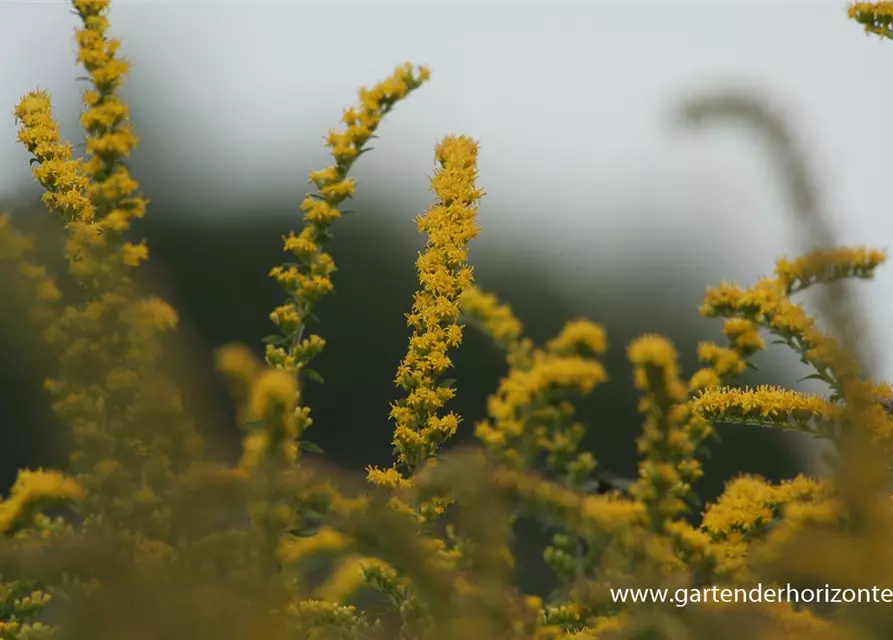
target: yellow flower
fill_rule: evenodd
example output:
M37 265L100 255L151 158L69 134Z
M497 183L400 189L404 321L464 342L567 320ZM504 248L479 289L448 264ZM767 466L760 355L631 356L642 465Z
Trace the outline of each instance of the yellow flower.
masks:
M639 407L645 418L643 431L637 442L637 448L642 458L639 465L639 479L631 488L631 493L647 506L651 532L659 534L686 509L685 500L693 497L692 485L702 476L701 463L694 457L702 443L712 432L711 424L692 414L689 408L688 388L679 379L676 348L667 340L659 336L648 334L635 339L628 348L628 356L634 367L634 384L643 394ZM711 383L715 381L709 373L700 375L702 382ZM688 387L700 383L694 378Z
M825 425L839 419L841 414L840 407L820 397L790 390L778 386L762 385L753 389L728 387L705 389L692 401L693 411L711 420L730 422L752 422L762 425L821 432Z
M4 501L0 503L0 532L7 533L20 525L22 517L26 515L26 510L35 503L65 501L78 501L84 498L85 494L83 488L73 479L59 472L42 470L33 471L21 470L18 474L16 481L12 488L10 496Z
M732 342L735 347L739 349L745 354L750 354L765 348L765 343L759 335L759 329L756 324L748 320L741 318L729 318L724 320L723 332Z
M32 170L34 177L46 190L42 198L48 208L61 214L66 222L77 220L91 222L94 216L94 206L87 194L88 182L79 159L73 160L71 144L62 142L58 127L53 117L50 97L46 92L38 91L27 94L18 104L15 111L16 120L21 123L18 139L38 162Z
M588 537L606 534L617 535L644 521L646 513L645 507L641 502L604 495L582 495L572 491L561 485L546 481L531 474L519 472L502 467L498 467L492 471L495 486L541 512L545 510L553 515L570 531L584 537Z
M266 416L272 411L282 411L294 403L298 394L297 383L294 377L285 372L276 370L269 370L261 373L254 381L251 387L249 406L250 415L259 418Z
M719 376L724 377L731 376L742 373L746 368L746 364L736 350L720 347L714 343L710 342L702 342L698 344L697 354L699 360L710 364L716 371Z
M652 334L646 334L635 340L628 348L628 358L633 365L643 367L647 366L675 371L678 355L672 344L663 337Z
M702 368L695 372L690 379L689 384L689 391L694 392L703 389L712 388L720 385L721 383L719 375L714 368Z
M646 334L633 341L629 346L627 350L629 360L634 366L634 380L636 387L642 390L652 389L654 381L661 385L670 399L681 400L685 394L685 389L678 377L678 354L674 346L665 338L652 334ZM649 380L650 372L658 372L659 380Z
M788 292L798 291L819 282L829 282L846 277L872 278L875 268L887 260L885 252L862 247L846 248L841 247L828 250L817 250L791 261L783 257L776 262L776 275Z
M279 546L278 557L283 564L290 564L312 556L328 553L338 553L350 547L353 541L347 536L329 527L321 527L313 536L301 538L292 537L283 539Z
M354 194L355 188L355 181L351 178L346 178L340 181L324 184L320 189L320 193L326 200L342 200L350 197Z
M431 187L440 201L416 220L419 232L428 234L425 252L419 255L417 265L420 288L415 295L412 310L408 315L408 324L413 330L407 353L399 367L396 382L408 392L407 397L392 408L391 416L395 421L394 443L398 462L411 470L433 454L439 444L455 432L459 419L457 415L438 416L438 412L453 395L453 390L441 384L438 379L451 365L447 350L458 345L463 334L458 322L460 313L459 298L473 281L472 271L467 263L466 244L477 235L477 202L483 193L475 187L477 142L465 137L447 137L437 146L435 154L440 166L431 180Z
M122 247L122 263L126 265L126 266L135 267L139 266L140 262L144 261L148 259L148 250L144 242L139 244L124 243Z
M602 366L597 362L578 357L549 356L544 354L537 354L531 369L512 371L500 386L500 391L490 402L490 414L498 419L513 417L521 409L535 404L540 396L554 389L575 389L582 393L588 393L597 385L607 380L607 376Z
M548 351L560 355L578 354L583 355L602 355L607 349L606 335L602 326L584 319L577 319L567 323L558 335L547 343L546 347Z
M270 449L270 438L268 433L264 432L254 432L249 434L242 439L242 456L239 463L240 470L247 472L260 468ZM266 508L266 503L262 506Z
M335 162L334 166L309 172L308 182L317 186L318 193L307 196L300 205L304 215L304 227L299 234L291 233L284 238L284 250L295 256L300 263L274 267L269 273L288 294L288 301L275 309L269 316L283 334L280 340L267 344L265 355L267 364L297 379L312 359L322 351L326 341L314 334L304 338L307 319L312 318L315 304L334 289L331 276L336 269L334 260L323 248L331 236L330 226L343 214L338 207L344 200L353 196L356 186L355 181L347 175L353 162L362 152L383 117L399 99L419 87L427 77L427 72L414 72L411 65L405 65L390 78L369 90L360 89L360 108L346 111L343 120L348 127L342 131L331 131L325 141ZM295 406L289 428L299 434L312 424L308 407ZM293 389L296 396L300 387L296 384Z
M763 278L747 291L729 283L721 283L719 287L707 289L700 311L704 316L744 319L766 328L797 351L805 361L816 369L818 375L841 391L843 381L859 377L859 367L852 354L845 351L839 342L821 331L813 318L809 317L802 307L792 302L788 296L788 286L779 278Z
M250 350L245 346L241 344L230 344L217 350L215 354L216 366L223 373L231 377L245 381L246 384L254 378L259 368L259 364L254 357Z
M734 531L747 532L759 525L764 526L769 525L775 516L775 509L780 502L775 487L758 477L745 475L739 477L727 485L725 490L716 503L707 507L701 526L714 536L724 536Z
M288 235L285 239L285 250L292 253L300 258L305 258L311 256L319 250L319 246L308 237L313 234L307 233L306 228L299 236L295 236L293 232Z
M864 25L865 33L873 33L885 37L892 37L891 25L893 25L893 2L883 1L879 2L855 2L848 7L848 17Z
M403 477L397 469L393 467L383 469L371 466L366 468L367 474L367 480L373 484L390 489L409 488L413 486L411 481Z
M718 568L723 575L739 580L751 578L748 560L753 542L765 539L775 525L780 522L783 528L787 530L792 512L802 506L812 511L814 505L823 503L831 496L832 488L830 483L809 478L801 475L777 485L770 484L763 479L752 475L742 475L726 485L725 490L715 503L708 505L702 519L701 527L717 544L713 547L718 555Z
M315 591L316 595L323 600L333 602L344 602L356 591L365 584L364 570L367 560L360 555L350 555L339 560L331 574Z
M83 504L86 517L107 516L109 524L123 524L119 518L151 517L160 527L165 515L142 509L132 501L142 486L157 493L200 449L200 439L184 415L180 396L156 369L161 350L160 334L175 328L177 313L159 298L138 299L130 271L149 256L145 244L125 242L122 236L134 219L144 216L147 204L123 160L130 155L138 140L129 123L129 110L118 94L129 65L118 57L119 42L108 38L107 2L76 1L72 4L82 23L76 34L79 61L85 66L91 87L82 95L85 108L80 120L87 136L85 161L72 160L71 145L62 141L52 116L49 96L39 91L23 97L16 110L20 141L35 158L34 176L45 189L44 200L50 209L61 214L66 225L65 254L70 274L80 287L79 298L55 317L44 336L59 349L59 371L52 385L55 393L53 408L71 425L77 446L73 456L89 499ZM114 491L98 490L90 472L100 460L121 457L123 462ZM58 297L45 282L38 291L42 298ZM39 270L29 270L30 277L39 278Z
M275 309L270 315L271 320L278 326L287 331L296 327L300 324L301 320L294 305L281 305Z
M476 286L472 284L463 291L459 298L459 305L465 318L476 326L487 335L501 348L506 351L506 356L510 363L521 365L528 355L532 347L529 340L523 338L523 325L514 314L510 306L505 304L501 304L495 295L485 292Z
M144 323L146 327L160 331L166 331L175 327L178 322L178 316L175 310L168 304L159 298L153 297L137 301L135 305L135 313L130 320L138 327L140 323Z

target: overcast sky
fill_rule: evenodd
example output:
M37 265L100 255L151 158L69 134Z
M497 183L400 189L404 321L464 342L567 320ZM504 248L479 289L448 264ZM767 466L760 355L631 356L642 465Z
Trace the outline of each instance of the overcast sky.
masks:
M730 88L753 90L784 110L802 137L842 241L892 246L893 224L885 199L893 137L888 118L893 101L893 43L863 36L859 26L847 20L844 2L408 2L178 2L118 0L110 13L114 32L134 66L128 89L137 128L147 137L141 149L157 200L162 185L185 201L231 216L231 204L270 192L296 194L304 189L305 170L326 165L321 138L353 100L356 87L376 82L405 60L426 64L432 68L432 82L395 111L382 128L375 153L357 168L361 187L399 196L418 211L427 205L433 146L445 133L466 133L481 140L481 183L485 189L482 244L521 243L549 259L574 288L591 269L635 269L635 260L661 253L668 242L682 241L683 250L673 249L680 272L695 264L710 269L711 279L751 279L769 270L777 254L796 252L798 232L787 214L787 205L761 145L740 130L727 129L695 134L672 127L670 115L690 95ZM0 102L8 115L0 121L0 196L23 191L31 180L26 155L16 144L11 109L20 96L38 86L52 92L65 135L76 137L77 84L72 33L76 20L64 2L0 1ZM868 288L877 333L893 325L893 276L889 269ZM882 372L893 377L893 340L880 353Z

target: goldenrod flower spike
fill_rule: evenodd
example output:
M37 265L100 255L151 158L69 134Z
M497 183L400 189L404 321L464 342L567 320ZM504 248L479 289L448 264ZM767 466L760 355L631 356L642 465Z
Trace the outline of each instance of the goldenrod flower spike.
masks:
M495 295L484 291L475 285L471 285L461 295L459 301L463 316L463 320L476 327L491 339L500 348L505 351L507 360L511 366L529 366L528 360L533 346L531 341L523 336L523 325L513 312L509 305L501 303Z
M607 378L603 368L593 357L604 354L607 347L605 331L600 325L584 319L571 320L543 349L534 349L533 342L523 336L523 327L508 305L501 304L496 297L473 286L464 292L460 300L464 317L473 323L506 352L509 371L488 403L489 420L477 424L475 434L495 457L514 469L529 469L543 455L550 474L564 479L570 489L576 490L588 482L597 462L591 452L579 452L579 445L586 431L585 426L575 420L573 403L566 396L573 394L586 394ZM562 581L570 585L586 571L585 563L581 562L582 541L558 534L543 556Z
M774 386L764 385L752 389L727 387L704 390L692 402L692 407L695 412L712 421L719 422L744 423L804 431L831 436L831 429L841 417L841 407L823 398Z
M628 357L634 368L634 384L644 394L640 402L640 409L646 416L643 432L637 443L642 458L639 469L640 480L632 487L633 494L647 505L651 530L657 533L663 532L667 523L681 514L686 509L684 501L691 493L691 484L701 476L700 466L694 455L700 443L709 432L709 425L691 419L687 406L688 390L679 378L677 350L667 339L654 335L644 335L631 343L628 349Z
M358 614L356 606L346 606L335 603L316 600L304 600L291 605L286 613L295 620L296 625L293 630L297 637L306 638L322 638L333 633L343 632L344 637L372 637L373 627L368 623L363 615Z
M277 553L280 561L285 565L298 562L305 558L323 553L339 553L351 547L353 543L350 537L328 527L323 527L314 535L310 537L300 538L293 537L284 539L279 546Z
M751 321L739 318L730 318L724 320L722 331L729 339L742 358L750 356L759 351L765 349L765 343L759 334L759 327Z
M88 160L84 169L91 180L89 194L95 208L97 220L104 231L119 234L129 229L131 221L145 214L147 201L137 192L139 185L131 176L122 161L130 156L139 141L129 122L129 109L117 94L129 69L129 63L118 56L119 41L107 37L109 22L105 15L109 3L97 0L74 0L73 5L84 25L76 34L79 61L88 73L93 88L84 92L83 99L86 109L79 119L87 134L86 149Z
M34 515L34 506L45 503L78 501L84 497L84 490L75 480L59 472L42 470L33 471L23 470L19 473L10 495L6 500L0 503L0 533L9 534L17 528L31 523L23 521Z
M407 64L398 68L392 76L370 89L360 89L360 106L345 110L342 121L347 127L340 131L330 131L326 141L336 165L309 173L309 182L315 185L319 192L306 196L301 206L304 216L304 227L298 236L292 233L284 239L284 250L297 258L297 263L273 267L270 274L288 294L288 300L273 310L269 317L279 328L282 336L271 336L266 347L266 359L269 364L298 375L323 348L325 341L318 335L303 336L317 301L333 290L331 276L336 267L333 258L323 250L331 236L331 224L343 214L338 207L355 193L355 182L348 175L353 163L367 149L366 145L385 115L401 100L424 83L430 77L427 68Z
M602 326L585 319L576 319L567 323L556 337L550 340L546 345L546 351L556 355L565 355L599 356L604 355L607 349L607 341L606 334Z
M776 275L789 296L818 283L826 283L845 278L855 278L868 279L873 278L875 269L886 261L886 255L884 251L861 247L842 247L834 249L814 251L793 261L785 258L779 259L776 264Z
M850 424L888 452L893 451L893 417L879 404L872 385L861 379L858 363L838 340L824 333L802 307L791 300L788 293L812 284L844 277L870 277L874 269L885 257L883 253L865 249L842 249L834 251L817 251L793 262L782 259L777 266L778 278L762 278L749 290L727 283L707 290L701 310L702 315L724 317L727 323L734 320L748 322L767 329L801 356L801 360L815 368L815 377L828 384L836 398L844 401L834 424L822 426L804 414L805 424L792 419L792 428L819 429L820 434L836 438L850 431ZM749 342L756 346L753 333L749 338L738 330L746 325L735 326L728 331L733 340ZM836 424L833 430L825 429Z
M297 440L303 425L296 409L300 398L296 378L284 371L268 367L257 361L249 349L241 344L231 344L218 349L215 355L217 369L227 376L239 406L239 422L248 430L243 442L243 455L240 467L247 471L266 465L279 470L288 468L295 462L297 454Z
M539 452L558 453L563 462L567 456L573 457L576 446L583 434L578 428L566 433L564 441L556 440L558 424L571 421L573 413L572 405L551 400L554 395L571 393L588 394L598 385L607 380L607 376L600 362L575 355L562 356L535 351L529 368L512 368L501 382L497 391L488 401L489 420L478 424L475 433L491 451L499 454L509 465L527 467ZM567 471L555 469L560 473Z
M459 297L473 282L473 272L468 263L466 244L478 235L477 204L483 194L476 186L478 144L465 136L448 136L437 146L435 156L439 167L431 181L431 187L440 202L416 219L418 231L428 235L425 251L416 259L420 288L415 295L411 312L407 316L412 332L407 353L398 369L396 383L408 393L407 397L393 405L390 416L395 421L394 444L398 463L410 473L433 454L441 443L455 433L460 419L455 413L438 416L439 411L454 394L455 390L440 382L440 377L453 365L447 352L460 344L461 336Z
M476 285L471 285L460 295L460 305L465 318L478 324L485 333L498 344L509 347L521 339L523 332L523 326L513 312L510 306L499 302L498 298L493 294L485 292Z
M78 300L58 313L45 332L46 341L60 348L59 378L46 381L57 415L73 427L76 447L72 457L88 495L83 506L88 517L104 513L128 518L144 516L159 525L162 520L156 494L170 483L171 471L189 463L201 448L200 440L185 417L179 391L155 368L161 347L159 335L176 326L176 312L158 298L137 299L129 271L149 256L145 243L128 243L122 236L134 218L144 215L146 203L123 161L136 145L126 106L117 93L129 66L116 55L120 44L106 35L108 2L74 0L73 5L83 25L76 33L79 60L87 71L91 86L83 95L86 108L80 119L86 134L86 163L72 159L71 146L62 141L52 116L49 95L39 91L23 97L16 110L20 141L34 155L36 179L45 187L44 202L62 217L67 227L65 251L70 273L84 290Z
M39 469L35 471L20 470L7 499L0 501L0 531L7 546L7 553L17 554L20 548L15 545L15 541L25 541L23 556L30 550L39 549L64 535L72 533L74 529L60 516L49 518L41 510L70 506L84 499L85 491L73 478L57 471ZM36 637L48 637L54 633L58 633L58 629L36 620L46 620L45 608L53 598L44 590L51 585L59 585L54 579L51 583L26 575L18 579L4 574L0 598L3 608L3 614L0 618L0 637L13 639ZM3 234L0 232L0 260L3 254Z
M709 363L719 377L730 377L735 376L743 372L746 367L746 363L736 349L721 347L712 342L706 341L698 344L697 353L698 359L702 362Z
M102 237L94 219L94 205L89 194L89 181L81 160L71 158L72 152L70 143L62 141L58 127L53 117L50 97L46 92L38 91L26 95L18 104L15 111L16 121L21 124L17 138L33 156L32 164L36 163L32 170L34 177L45 189L42 199L49 210L60 215L68 228L65 251L70 273L86 287L92 286L97 277L101 277L109 270L101 257L107 245L107 238Z
M247 431L242 442L242 454L238 469L250 480L251 495L249 512L262 546L262 559L265 570L272 574L278 570L277 555L283 533L296 526L297 514L294 507L297 497L292 495L297 487L286 488L284 472L293 467L298 455L297 439L303 426L300 411L296 410L300 397L297 378L289 372L262 365L245 345L231 344L220 348L215 355L217 368L228 377L239 407L239 421Z
M774 485L757 476L743 475L728 483L723 493L716 502L707 506L700 526L715 543L714 549L718 554L718 571L725 577L741 581L753 577L747 565L749 547L753 541L764 538L783 515L783 510L787 505L798 502L805 503L825 501L833 494L831 484L802 476Z
M88 179L84 174L81 159L72 159L71 143L62 141L58 126L52 115L51 97L46 92L36 91L25 96L15 108L15 119L22 125L18 133L18 139L33 156L38 163L31 169L35 178L46 190L41 199L49 209L61 213L66 222L77 220L90 223L93 218L93 204L87 195Z
M521 472L498 466L493 472L493 480L499 490L524 503L531 513L548 514L546 521L554 517L556 522L560 522L567 531L588 539L604 535L617 535L632 527L643 523L647 512L643 503L608 495L584 495L570 490L563 485L547 481L530 473Z
M883 1L881 2L855 2L848 7L848 17L863 25L866 33L888 38L893 38L893 2Z
M721 283L717 288L708 288L699 312L706 317L736 318L748 321L767 329L795 350L816 369L818 375L831 386L840 391L842 381L858 375L858 369L850 354L844 352L839 342L820 331L814 319L808 316L805 311L788 297L786 283L778 279L763 278L752 287L746 290L729 283Z

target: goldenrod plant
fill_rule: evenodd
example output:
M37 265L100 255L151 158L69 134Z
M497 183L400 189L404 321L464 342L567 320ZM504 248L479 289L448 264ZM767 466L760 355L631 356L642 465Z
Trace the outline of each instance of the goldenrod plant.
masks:
M403 640L661 638L889 638L893 633L893 493L893 387L865 375L842 280L871 279L885 252L865 247L833 247L799 153L779 120L739 95L700 100L685 110L690 120L730 117L751 123L772 139L811 244L802 258L778 260L774 273L747 287L725 282L707 289L700 314L721 320L724 344L704 341L696 349L701 368L684 373L676 347L661 335L643 334L626 347L644 426L637 441L638 474L625 491L600 483L596 454L581 449L586 429L574 412L577 399L598 394L609 375L601 361L609 346L605 328L587 318L570 319L553 338L537 345L510 307L475 282L469 247L487 213L476 161L485 148L465 135L447 135L434 147L433 205L414 222L427 241L416 259L418 287L405 318L410 334L391 405L393 465L367 468L365 480L351 477L302 452L319 450L303 436L311 421L304 384L323 381L309 366L326 342L309 330L318 301L336 287L335 262L325 247L357 184L349 174L384 117L428 80L428 69L407 64L360 96L326 140L334 164L308 176L316 190L301 203L304 227L282 239L291 259L270 271L287 298L269 314L278 331L266 339L263 359L245 344L223 345L214 363L230 385L243 434L241 458L231 464L209 460L178 388L160 366L165 334L177 328L177 313L163 299L141 295L135 275L150 254L146 241L133 238L132 223L150 209L125 161L139 142L120 91L129 67L110 31L108 0L76 0L78 59L88 74L83 109L84 156L62 138L46 91L23 96L14 113L46 206L64 231L65 273L53 274L36 262L37 239L18 233L10 216L0 217L0 258L6 302L40 329L59 366L46 385L48 402L73 435L69 468L22 470L0 506L0 638L328 639ZM775 484L748 473L731 479L719 499L701 506L695 488L717 430L724 422L800 432L825 440L832 450L826 477L797 476ZM485 417L473 424L477 447L448 447L463 419L447 406L463 387L447 377L467 328L483 332L505 356L506 374L492 389ZM519 518L539 521L553 537L542 553L558 584L551 593L525 594L516 585L512 537ZM809 393L781 386L741 386L738 379L768 347L768 339L793 350L825 390ZM890 38L893 3L855 3L848 14L869 32ZM818 318L797 300L803 291L825 290Z

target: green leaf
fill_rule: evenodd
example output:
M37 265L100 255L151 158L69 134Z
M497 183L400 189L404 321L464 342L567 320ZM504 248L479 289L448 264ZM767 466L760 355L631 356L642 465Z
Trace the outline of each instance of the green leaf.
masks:
M312 442L304 440L300 440L298 444L299 449L311 453L318 454L322 454L324 453L323 449L316 444Z
M319 384L324 384L324 379L316 370L307 368L302 371L307 377L310 380Z
M280 346L285 343L285 338L280 335L272 334L262 338L261 342L275 346Z

